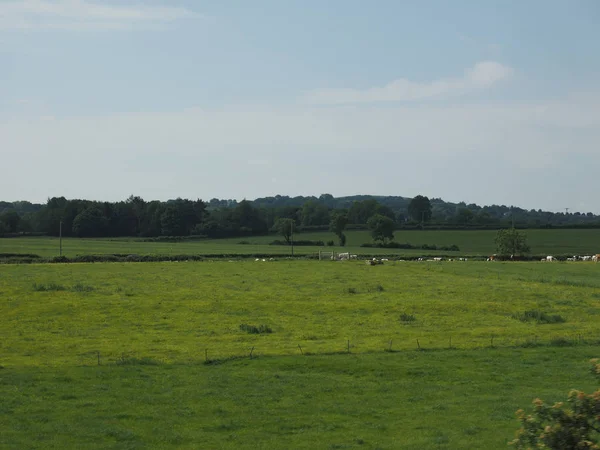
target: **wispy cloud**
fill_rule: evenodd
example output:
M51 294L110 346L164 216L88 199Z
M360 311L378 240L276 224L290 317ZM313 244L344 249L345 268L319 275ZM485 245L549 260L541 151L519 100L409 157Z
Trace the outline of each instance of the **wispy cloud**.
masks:
M127 29L157 26L183 19L198 18L200 15L188 9L179 7L112 4L104 2L85 0L22 0L16 1L0 2L0 30L108 30Z
M488 88L494 84L513 75L514 71L511 67L506 66L494 61L483 61L466 70L462 77L443 79L423 83L411 81L403 78L395 80L382 87L375 87L362 90L356 89L318 89L307 93L302 100L311 104L343 104L377 102L399 102L420 100L452 95L459 95L478 90Z

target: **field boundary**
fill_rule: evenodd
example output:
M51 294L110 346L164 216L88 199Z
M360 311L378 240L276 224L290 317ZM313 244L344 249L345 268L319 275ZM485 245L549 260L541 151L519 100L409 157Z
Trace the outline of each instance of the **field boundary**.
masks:
M218 346L201 349L197 358L169 359L147 353L142 354L134 350L123 352L105 352L98 350L77 353L73 353L72 360L78 366L88 367L93 366L146 366L192 364L217 365L240 360L253 360L259 358L274 358L295 356L306 357L376 354L389 354L422 352L427 353L434 353L454 351L465 352L488 350L547 348L600 347L600 337L590 338L582 335L568 336L558 336L542 338L535 335L519 338L504 335L480 338L481 346L460 346L460 340L458 343L450 337L445 345L438 342L437 346L427 341L426 337L417 338L411 341L413 347L394 348L394 342L408 342L404 340L390 340L387 346L377 349L371 348L362 350L353 344L351 340L341 341L339 346L330 350L310 351L310 345L298 343L296 347L291 343L289 348L297 351L286 353L260 353L269 346L259 345L251 345L242 349L239 353L229 354L225 352L219 352ZM0 359L0 369L10 369L8 365ZM46 364L38 364L34 366L41 366ZM472 342L476 339L468 339ZM502 343L511 342L504 345Z

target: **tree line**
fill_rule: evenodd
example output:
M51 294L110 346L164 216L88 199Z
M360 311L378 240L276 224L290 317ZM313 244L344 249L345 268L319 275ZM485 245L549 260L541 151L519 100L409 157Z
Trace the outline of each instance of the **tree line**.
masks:
M149 237L172 236L205 236L213 238L259 235L274 232L289 240L289 233L313 230L329 230L336 235L341 245L345 243L345 230L353 228L372 230L374 240L384 243L393 239L393 229L434 227L463 228L544 227L561 226L600 226L600 218L590 213L556 213L493 205L482 207L472 204L453 204L419 195L411 199L400 197L356 196L335 198L328 193L317 197L294 197L280 196L260 198L253 201L184 199L179 198L167 201L147 201L135 195L118 202L104 202L56 197L50 198L44 205L25 202L0 202L0 236L21 233L34 233L82 237L113 237L128 236Z

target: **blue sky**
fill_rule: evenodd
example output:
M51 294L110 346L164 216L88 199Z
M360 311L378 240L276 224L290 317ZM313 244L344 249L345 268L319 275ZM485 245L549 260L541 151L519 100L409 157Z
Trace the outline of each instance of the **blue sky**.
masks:
M252 198L269 195L370 194L411 196L421 194L456 201L600 213L597 180L600 167L600 8L598 1L331 1L184 1L0 0L0 198L6 200L44 201L51 196L119 201L134 193L148 199L189 198Z

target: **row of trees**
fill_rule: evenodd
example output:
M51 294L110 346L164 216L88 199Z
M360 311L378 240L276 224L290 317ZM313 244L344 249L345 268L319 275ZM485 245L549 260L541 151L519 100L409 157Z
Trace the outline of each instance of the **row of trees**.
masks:
M374 230L374 239L383 242L394 238L389 229L427 225L454 226L486 226L504 228L513 224L517 226L547 226L553 223L566 225L570 223L587 226L600 225L599 218L590 213L583 215L579 213L564 215L493 206L481 208L476 205L451 204L419 195L413 198L360 196L335 198L328 194L317 197L272 197L250 201L221 200L213 199L209 201L182 199L166 201L146 201L134 195L122 202L98 202L57 197L49 199L45 205L38 205L27 202L0 202L0 234L24 232L35 232L58 235L61 224L64 235L88 237L117 236L171 236L204 235L212 237L242 236L291 229L291 224L298 230L329 229L337 236L341 245L345 242L344 230L351 225ZM566 224L561 218L569 218Z
M201 235L211 237L228 237L266 234L270 231L279 232L288 240L293 228L298 230L329 227L343 245L346 239L344 232L349 223L366 227L372 217L391 225L392 231L396 224L393 211L373 199L354 202L349 209L331 209L317 201L310 200L301 206L287 206L275 208L256 208L252 202L246 200L213 208L201 200L178 199L165 202L155 201L147 202L140 197L132 196L121 202L97 202L85 200L68 200L63 197L50 198L46 204L35 211L21 214L16 210L7 208L0 215L0 234L26 232L37 232L57 236L60 232L65 236L96 237L140 236L144 237Z

